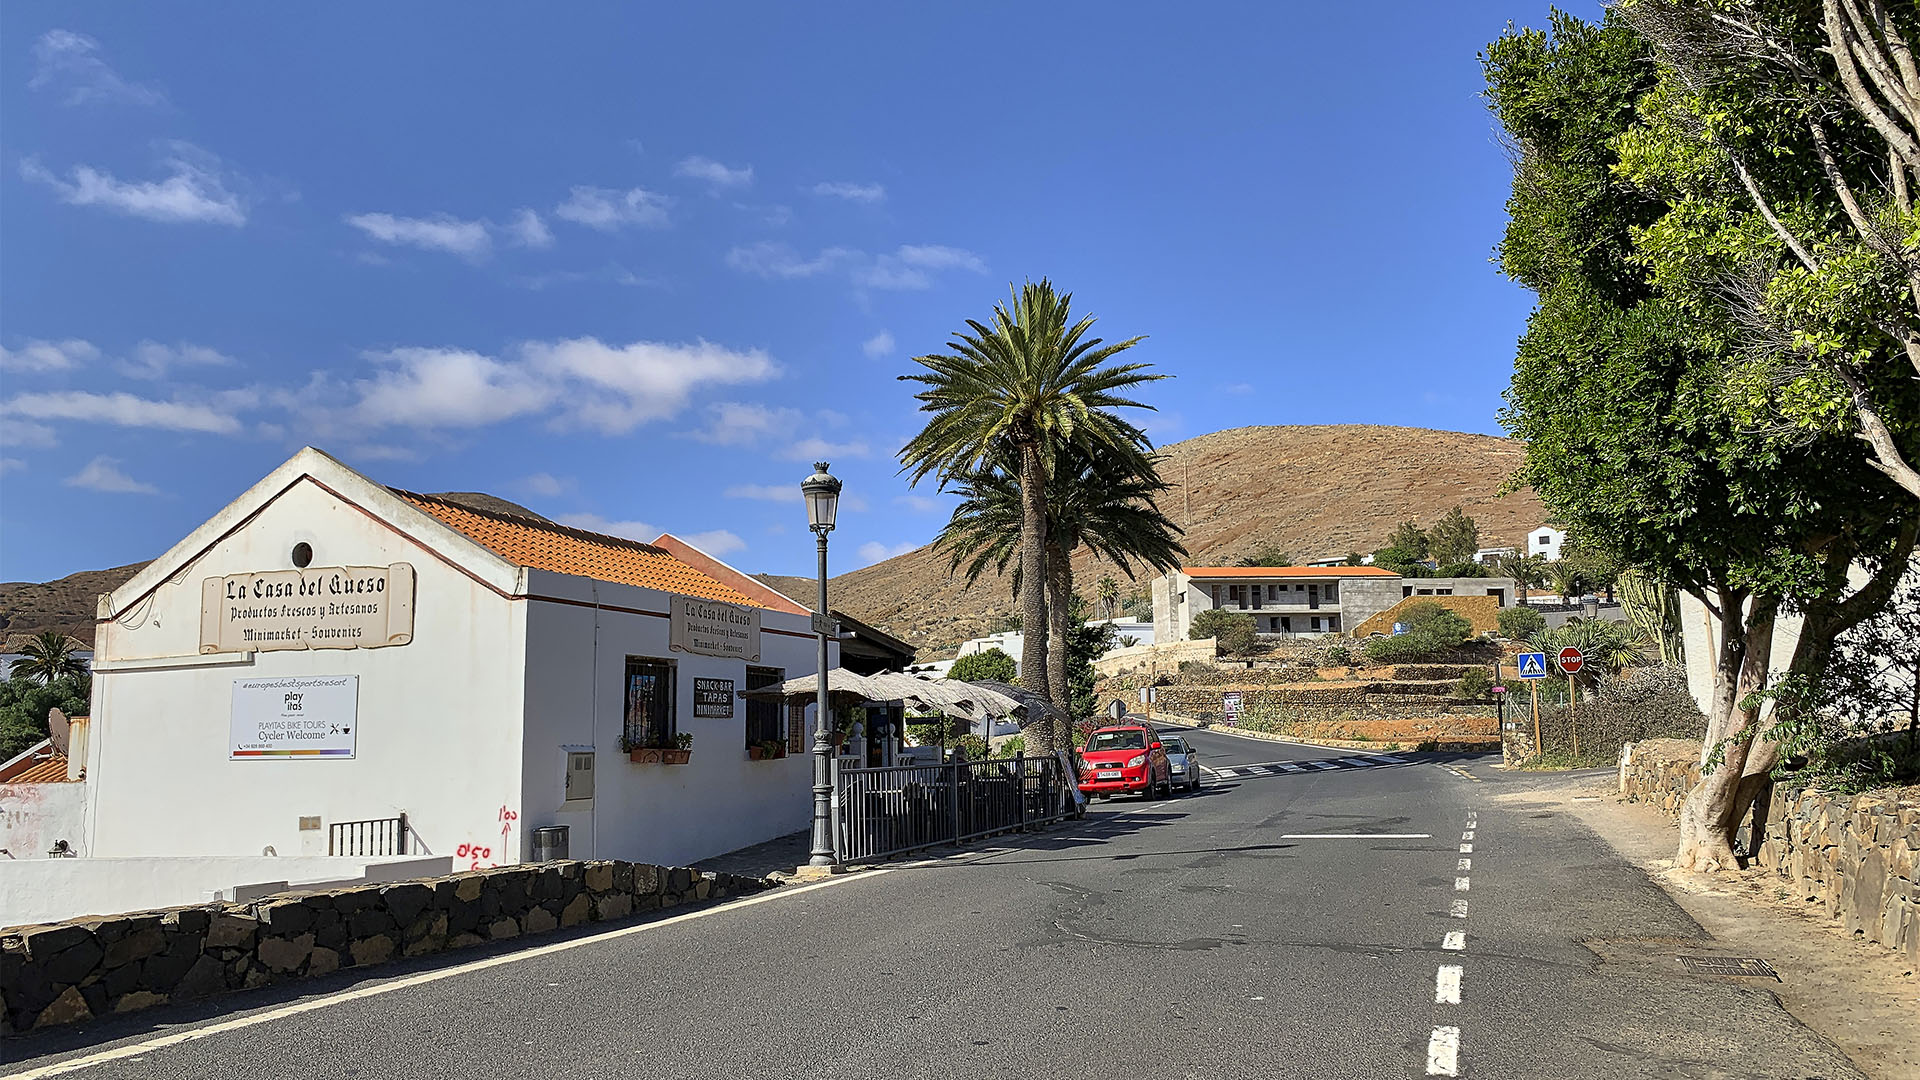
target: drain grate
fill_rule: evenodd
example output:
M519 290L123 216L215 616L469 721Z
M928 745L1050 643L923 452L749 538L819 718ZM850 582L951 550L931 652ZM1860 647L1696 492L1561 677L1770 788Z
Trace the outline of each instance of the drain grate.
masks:
M1683 956L1676 957L1690 973L1704 975L1772 978L1779 982L1780 976L1764 959L1752 958Z

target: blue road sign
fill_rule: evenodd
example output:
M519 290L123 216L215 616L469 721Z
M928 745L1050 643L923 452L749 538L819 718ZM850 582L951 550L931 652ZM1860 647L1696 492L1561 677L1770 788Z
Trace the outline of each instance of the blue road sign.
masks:
M1549 672L1545 653L1541 652L1518 653L1518 677L1522 679L1534 679L1545 678Z

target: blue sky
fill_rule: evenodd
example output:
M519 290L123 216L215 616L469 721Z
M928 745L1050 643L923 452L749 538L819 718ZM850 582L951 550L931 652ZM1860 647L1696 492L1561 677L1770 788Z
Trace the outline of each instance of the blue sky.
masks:
M1509 169L1481 99L1476 52L1507 23L1542 24L1544 3L1405 4L1363 25L1332 5L1119 5L368 5L0 5L0 542L0 580L36 580L155 556L302 445L316 444L384 483L417 490L487 490L575 524L645 537L670 528L751 571L812 572L797 483L822 456L846 482L835 572L924 543L945 519L947 499L899 479L893 454L918 425L905 371L1019 280L1050 275L1111 336L1150 335L1133 355L1176 377L1151 388L1148 427L1160 443L1247 424L1370 422L1490 432L1530 298L1492 271Z

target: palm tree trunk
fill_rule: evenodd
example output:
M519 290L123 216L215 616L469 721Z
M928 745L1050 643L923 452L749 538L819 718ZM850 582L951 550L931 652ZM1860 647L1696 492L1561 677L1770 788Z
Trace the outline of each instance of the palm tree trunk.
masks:
M1022 587L1021 592L1023 640L1020 678L1023 687L1051 700L1047 652L1049 629L1046 598L1047 586L1047 557L1046 479L1041 447L1036 441L1021 444L1021 495L1022 499L1021 550ZM1027 730L1027 739L1038 753L1051 753L1055 747L1050 724L1036 724Z
M1071 637L1072 570L1067 554L1056 545L1049 544L1047 549L1048 561L1049 638L1047 658L1050 699L1069 718L1072 714L1071 687L1068 672ZM1071 719L1055 726L1054 737L1056 747L1072 746Z

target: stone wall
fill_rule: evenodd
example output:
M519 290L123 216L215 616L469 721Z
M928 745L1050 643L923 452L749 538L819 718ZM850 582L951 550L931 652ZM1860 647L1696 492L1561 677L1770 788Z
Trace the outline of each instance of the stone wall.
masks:
M1791 884L1800 895L1816 902L1849 932L1880 943L1912 959L1920 960L1920 801L1913 789L1844 795L1776 786L1768 807L1767 822L1755 865ZM1689 789L1699 780L1699 741L1664 739L1628 745L1621 755L1620 789L1627 800L1651 803L1676 820ZM1740 851L1751 841L1743 827Z
M1157 674L1163 672L1177 672L1182 662L1213 663L1217 654L1216 638L1196 640L1157 641L1151 644L1113 650L1094 660L1092 665L1097 675L1106 678L1128 673Z
M9 1034L383 963L701 901L751 893L766 887L762 879L616 861L563 861L493 868L416 881L274 896L245 904L210 904L0 930L0 1034Z

